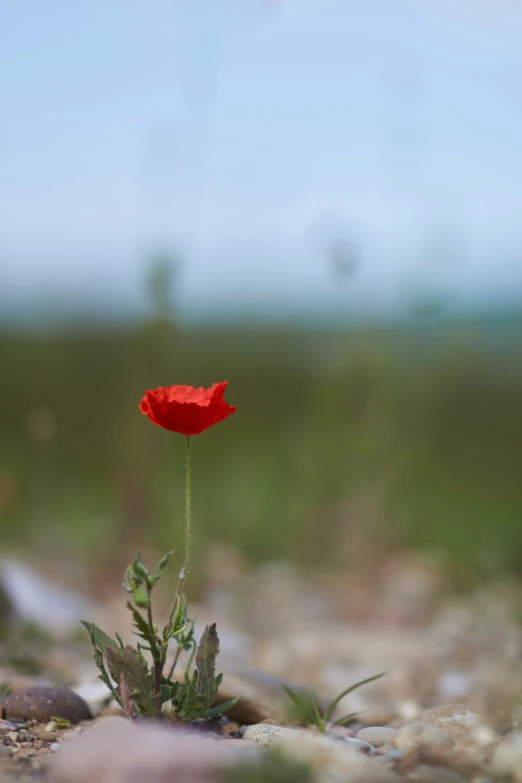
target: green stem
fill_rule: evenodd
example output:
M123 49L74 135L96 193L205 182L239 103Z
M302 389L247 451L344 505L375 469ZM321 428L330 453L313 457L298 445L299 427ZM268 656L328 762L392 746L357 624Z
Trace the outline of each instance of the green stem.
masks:
M185 485L185 556L183 566L180 572L177 590L177 595L181 597L182 590L188 570L190 564L192 547L192 522L191 499L191 449L190 436L186 436L186 462Z
M151 638L154 639L154 644L151 644L151 651L153 659L154 677L154 695L157 700L158 713L161 713L161 680L164 666L164 662L156 644L156 635L153 622L151 600L151 588L149 584L147 587L148 600L147 611L147 616L150 634Z
M179 574L178 582L175 595L169 613L169 620L168 624L170 627L182 597L182 591L190 563L192 547L192 523L191 500L191 449L190 436L186 436L186 462L185 485L185 553L184 562Z

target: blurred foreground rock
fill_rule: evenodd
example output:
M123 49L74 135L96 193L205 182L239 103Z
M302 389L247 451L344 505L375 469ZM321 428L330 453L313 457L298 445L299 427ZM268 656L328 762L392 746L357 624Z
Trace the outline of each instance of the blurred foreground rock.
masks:
M256 758L259 749L244 741L229 740L217 742L214 738L187 734L183 732L152 725L136 725L122 718L111 717L99 720L94 727L85 731L77 741L64 745L52 759L49 770L52 783L115 783L121 781L128 783L213 783L219 781L219 771L242 761Z

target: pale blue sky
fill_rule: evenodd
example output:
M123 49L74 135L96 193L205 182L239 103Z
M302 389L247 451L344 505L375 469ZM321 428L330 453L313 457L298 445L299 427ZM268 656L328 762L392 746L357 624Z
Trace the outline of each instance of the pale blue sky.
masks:
M0 282L4 296L54 291L70 298L85 293L138 298L145 250L156 243L183 245L187 256L180 290L184 305L212 305L232 299L254 304L316 299L326 306L376 307L393 305L425 285L455 296L464 305L491 299L522 297L522 4L507 0L267 0L49 0L0 0ZM340 287L330 275L323 239L328 225L339 235L354 234L360 247L360 270L354 280ZM433 264L432 243L448 233L455 242L442 265Z

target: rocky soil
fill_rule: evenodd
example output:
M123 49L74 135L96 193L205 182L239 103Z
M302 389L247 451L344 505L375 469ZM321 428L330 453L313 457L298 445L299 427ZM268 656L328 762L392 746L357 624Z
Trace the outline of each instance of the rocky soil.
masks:
M205 599L197 609L199 628L216 619L221 639L219 669L225 674L219 698L224 701L233 693L242 697L227 716L208 725L179 725L126 721L97 676L89 648L76 624L88 605L89 618L131 640L130 629L122 596L116 592L101 606L54 586L39 607L39 622L52 629L49 634L38 631L25 590L23 603L9 578L3 581L4 640L0 644L0 678L2 713L0 724L0 781L41 779L58 783L212 783L311 781L330 783L466 783L522 783L522 631L519 623L521 590L516 582L480 584L438 562L415 555L396 555L350 575L318 575L306 579L285 565L268 565L254 571L246 569L236 554L219 552L222 567L210 567ZM327 726L326 734L299 724L281 685L313 689L322 705L352 684L381 672L387 675L350 693L339 704L331 721L349 713L357 713L345 727ZM70 619L46 624L46 613ZM37 576L39 596L47 583Z

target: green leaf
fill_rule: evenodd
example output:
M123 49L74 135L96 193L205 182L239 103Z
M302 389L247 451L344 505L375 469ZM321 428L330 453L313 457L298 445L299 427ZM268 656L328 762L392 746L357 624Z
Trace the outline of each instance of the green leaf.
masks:
M157 564L155 572L151 579L151 583L154 584L160 579L161 573L167 566L169 562L170 558L174 553L174 549L168 552L161 558Z
M58 717L54 717L53 716L52 721L57 729L67 729L71 727L71 724L69 720L64 718Z
M147 584L150 576L148 570L142 561L140 553L137 553L136 557L132 565L133 570L135 574L139 577Z
M119 647L118 643L115 641L96 625L92 623L82 620L81 622L88 631L91 637L91 643L105 655L107 645L108 645L116 649Z
M122 672L124 668L124 659L121 652L107 645L106 654L107 666L112 677L116 684L119 685Z
M162 703L172 700L172 689L170 685L161 684L160 689L160 698Z
M93 652L94 661L100 672L99 678L107 687L119 705L122 706L122 702L120 697L116 691L106 671L104 663L104 655L98 645L96 638L96 630L101 631L92 623L88 625L85 621L81 621L90 631L90 639Z
M196 654L196 665L198 673L196 688L196 692L202 705L204 712L212 706L217 689L215 686L215 670L216 658L219 652L219 639L216 628L216 624L214 622L211 626L207 626L201 637Z
M291 687L287 685L283 685L282 688L283 690L300 710L304 713L310 713L310 703L296 693Z
M169 616L171 619L165 627L163 633L165 643L166 642L175 635L179 635L183 630L186 624L187 612L187 604L185 596L183 595L176 595L173 603L169 609Z
M326 721L321 714L317 703L317 699L314 693L312 699L312 707L315 725L322 733L326 733Z
M238 696L226 701L221 704L212 707L205 712L204 717L207 719L215 717L224 713L236 704L240 697Z
M133 623L136 628L135 634L146 641L150 647L156 647L156 641L152 634L148 624L144 617L140 613L129 601L126 606L132 614L133 618Z
M359 716L359 712L353 712L351 713L336 721L335 720L334 726L342 726L344 725L351 720L353 720L358 714Z
M385 672L383 672L360 681L353 685L349 687L338 695L328 706L325 712L324 716L326 721L328 721L339 703L344 697L356 689L363 685L378 679L384 676Z
M153 692L153 682L151 673L146 662L135 649L128 644L123 651L123 672L130 696L138 706L141 714L146 715L155 715L158 711L158 705Z

